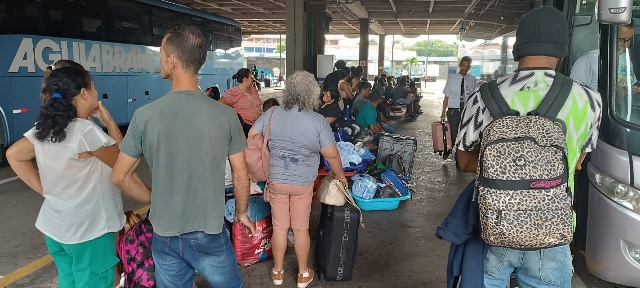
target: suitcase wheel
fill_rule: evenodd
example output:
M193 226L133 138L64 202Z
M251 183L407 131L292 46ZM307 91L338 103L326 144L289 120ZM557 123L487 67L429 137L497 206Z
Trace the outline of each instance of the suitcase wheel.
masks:
M324 283L326 282L324 275L322 272L318 272L318 278L319 282Z

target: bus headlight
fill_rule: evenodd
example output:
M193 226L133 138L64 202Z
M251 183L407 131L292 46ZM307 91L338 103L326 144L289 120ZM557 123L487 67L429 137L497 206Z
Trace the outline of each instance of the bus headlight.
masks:
M590 163L587 169L589 180L600 192L608 198L626 208L640 215L640 190L625 184L605 174Z
M638 263L640 263L640 249L639 249L635 247L628 246L628 250L629 254L633 260L634 260Z

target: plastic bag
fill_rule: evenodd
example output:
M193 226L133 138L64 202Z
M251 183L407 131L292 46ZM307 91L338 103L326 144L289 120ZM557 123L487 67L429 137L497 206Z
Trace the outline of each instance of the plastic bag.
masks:
M374 196L374 198L396 198L401 197L400 193L395 190L391 185L389 185L379 186Z
M271 205L263 200L263 196L257 195L249 198L248 208L247 213L251 221L257 221L271 215ZM235 199L229 199L225 205L225 218L230 222L234 222L233 216L235 212Z
M271 243L273 229L271 215L255 222L255 235L250 235L250 230L241 223L234 223L232 229L233 246L236 254L236 260L240 266L248 266L268 259L273 257Z
M361 198L369 200L373 198L378 188L378 184L374 177L366 174L357 174L352 177L353 182L352 189L353 194Z

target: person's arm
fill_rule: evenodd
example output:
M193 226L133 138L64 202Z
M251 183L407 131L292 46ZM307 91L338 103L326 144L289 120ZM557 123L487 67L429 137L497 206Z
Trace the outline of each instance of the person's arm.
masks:
M237 98L238 98L236 94L237 91L234 90L240 90L235 87L231 89L230 89L225 92L224 96L220 98L219 102L226 105L231 107L238 101Z
M485 119L490 117L488 110L483 108L484 106L479 91L471 95L461 115L461 124L457 138L458 139L453 139L454 145L454 149L458 149L458 163L461 171L472 173L476 173L478 164L480 135L485 123L489 123L491 119ZM465 121L476 116L476 114L479 114L479 118L474 121ZM481 112L485 109L484 113Z
M151 190L140 178L134 171L137 167L143 154L142 141L141 133L138 128L138 110L134 115L129 126L127 134L119 148L115 146L110 150L100 151L102 148L94 152L94 155L100 159L108 165L112 167L112 183L121 189L125 194L134 199L143 203L151 203ZM115 161L112 158L117 157ZM121 150L118 154L118 150Z
M235 206L235 212L234 219L241 222L245 226L250 229L251 235L255 235L255 228L247 214L249 197L250 197L250 183L246 159L244 151L228 156L231 168L234 188Z
M443 120L447 119L446 118L446 113L448 106L448 101L449 97L447 96L445 96L443 102L442 111L440 119Z
M471 151L458 150L458 163L461 171L468 173L477 173L477 169L479 157L479 147Z
M43 190L41 180L36 168L32 161L35 157L35 145L26 138L22 138L22 139L13 144L6 152L6 157L9 164L18 177L32 189L41 195L43 195Z
M345 184L345 186L348 186L348 182L344 174L341 159L337 147L334 143L333 145L329 145L321 148L320 152L329 164L335 176L335 178L339 180Z
M108 135L116 141L116 145L120 145L123 139L123 136L118 126L111 115L107 108L103 105L102 101L98 101L98 110L94 111L92 116L98 119L104 127L106 127L108 131Z
M134 171L137 167L140 161L140 159L133 158L122 152L120 152L113 166L112 173L112 183L121 189L125 194L134 199L143 203L147 204L151 203L151 190L139 177ZM99 158L98 154L94 154ZM103 148L99 150L105 149Z
M334 122L338 119L335 117L325 117L325 118L330 125L334 123L336 123Z

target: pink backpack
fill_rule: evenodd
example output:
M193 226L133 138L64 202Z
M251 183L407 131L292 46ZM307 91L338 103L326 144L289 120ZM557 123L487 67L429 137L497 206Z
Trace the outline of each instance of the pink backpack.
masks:
M129 230L125 231L118 241L117 251L123 265L123 271L125 278L125 287L141 287L143 288L156 287L155 280L155 267L152 255L151 246L153 234L153 228L148 218L131 226Z

